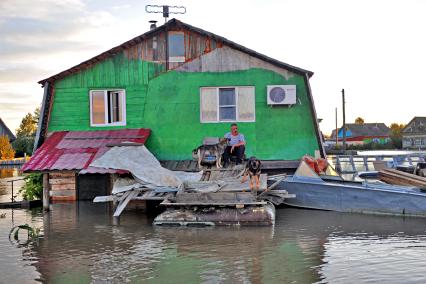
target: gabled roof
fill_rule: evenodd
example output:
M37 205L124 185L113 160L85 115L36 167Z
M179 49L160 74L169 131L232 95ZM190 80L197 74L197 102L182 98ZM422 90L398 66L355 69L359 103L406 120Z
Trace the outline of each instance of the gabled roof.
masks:
M163 25L158 27L119 45L94 57L68 69L42 80L37 83L44 85L47 81L52 82L78 72L86 67L113 56L127 48L131 47L143 41L160 32L172 29L173 28L182 28L216 39L214 40L222 41L225 45L270 63L276 66L302 75L307 74L310 78L313 74L312 71L307 70L285 63L262 54L238 44L223 37L185 23L174 18Z
M0 117L0 135L7 135L11 141L15 140L16 138L14 134L12 132L3 121Z
M84 171L82 173L113 173L118 171L93 167L89 167L91 162L104 154L109 149L109 145L114 145L125 142L141 143L145 143L150 134L150 129L145 129L140 129L103 130L97 131L64 131L54 132L33 155L29 161L24 164L21 170L25 172L44 171L59 171L63 170L78 171Z
M426 117L415 117L403 128L402 133L407 134L426 134Z
M389 128L383 123L366 123L362 124L350 123L346 125L347 133L347 137L374 136L389 136L391 132ZM333 130L332 133L332 138L335 138L335 130ZM340 133L342 129L342 127L340 127L338 132L339 132L338 136L341 137Z

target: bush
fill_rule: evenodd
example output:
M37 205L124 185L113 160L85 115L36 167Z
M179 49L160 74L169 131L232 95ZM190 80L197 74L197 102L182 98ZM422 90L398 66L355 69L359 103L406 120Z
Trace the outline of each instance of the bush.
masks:
M13 150L12 146L9 142L9 140L8 136L4 135L3 135L1 136L0 137L0 159L3 160L13 159L15 155L15 151Z
M20 191L22 195L24 200L33 200L42 199L43 191L43 174L39 173L33 173L29 174L24 178L25 184Z

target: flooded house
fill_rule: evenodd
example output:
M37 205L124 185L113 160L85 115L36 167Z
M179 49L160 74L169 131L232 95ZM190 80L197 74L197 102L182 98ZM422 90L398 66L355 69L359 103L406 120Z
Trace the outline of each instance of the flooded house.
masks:
M192 159L192 150L201 144L205 137L222 137L229 129L231 123L238 123L239 129L246 137L246 155L260 158L265 168L276 169L298 165L298 161L303 155L324 156L313 99L309 83L312 72L271 58L217 35L174 19L158 27L152 26L151 30L75 66L40 81L44 89L43 101L35 145L36 151L32 158L22 169L26 172L41 172L45 174L45 184L49 184L51 200L76 200L91 199L95 196L109 194L114 176L127 173L121 170L108 170L90 166L91 162L104 154L111 146L126 142L143 144L169 169L185 169Z
M346 124L346 143L350 145L362 145L372 143L384 144L390 141L390 137L391 133L390 128L383 123L366 123L360 124L354 123ZM337 132L337 137L339 142L343 142L343 126ZM332 130L331 138L334 142L336 139L336 130Z
M10 130L1 118L0 119L0 136L2 136L6 135L9 139L10 142L14 141L16 138L12 131Z
M404 149L419 150L426 150L426 117L415 117L402 129L402 141L403 145L402 145Z

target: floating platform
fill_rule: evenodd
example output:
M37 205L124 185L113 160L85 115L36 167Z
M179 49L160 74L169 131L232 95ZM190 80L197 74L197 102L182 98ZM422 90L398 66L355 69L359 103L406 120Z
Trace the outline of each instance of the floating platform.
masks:
M164 212L155 218L153 224L161 226L270 226L275 224L275 209L274 205L268 202L257 202L256 204L250 205L233 204L221 205L194 205L190 207L181 206L176 203L176 207L170 207Z

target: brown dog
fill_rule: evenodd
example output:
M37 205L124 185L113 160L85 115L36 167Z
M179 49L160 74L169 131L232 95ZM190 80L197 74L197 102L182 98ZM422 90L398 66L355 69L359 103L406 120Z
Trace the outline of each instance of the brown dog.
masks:
M245 183L246 179L248 175L250 179L250 188L252 191L254 187L254 183L256 184L256 188L259 189L260 185L261 163L256 157L250 157L246 165L241 182L241 183Z

